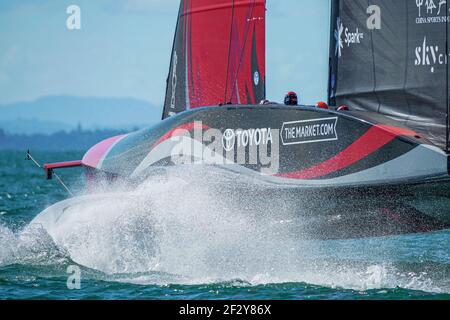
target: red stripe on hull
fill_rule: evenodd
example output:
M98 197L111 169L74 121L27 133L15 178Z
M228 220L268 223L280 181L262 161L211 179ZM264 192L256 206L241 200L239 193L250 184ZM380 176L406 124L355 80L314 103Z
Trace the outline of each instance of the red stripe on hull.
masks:
M360 138L343 151L332 158L326 161L307 169L295 172L278 174L275 176L293 179L305 179L303 180L318 178L348 167L363 159L381 148L392 141L399 136L415 136L416 132L409 130L390 126L380 125L374 125Z
M159 139L157 141L153 146L152 149L153 149L160 144L166 140L167 140L173 137L182 136L186 131L190 132L196 129L204 130L202 129L209 129L209 127L203 124L193 122L191 123L187 123L179 126L171 130L165 134Z
M122 140L122 139L128 135L119 135L121 136L112 137L105 140L99 143L90 149L85 155L82 160L82 164L89 167L96 168L102 159L118 141Z

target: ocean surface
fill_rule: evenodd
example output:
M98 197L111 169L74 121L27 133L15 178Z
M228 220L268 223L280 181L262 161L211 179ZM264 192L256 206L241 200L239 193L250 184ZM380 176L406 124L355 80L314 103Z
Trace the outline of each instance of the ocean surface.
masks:
M195 182L176 178L150 184L136 193L125 190L108 190L108 195L100 201L85 192L84 177L79 169L64 170L60 175L77 196L78 206L66 215L66 219L54 225L50 233L58 236L54 239L45 228L31 221L49 206L70 197L56 181L46 181L42 171L26 160L25 152L0 151L0 299L450 299L450 230L433 233L353 240L321 241L303 240L299 237L274 233L260 221L250 220L245 216L245 205L234 199L232 206L223 203L211 193L198 191ZM45 162L80 159L82 152L41 153L33 154L38 161ZM73 280L73 275L79 275L79 282Z

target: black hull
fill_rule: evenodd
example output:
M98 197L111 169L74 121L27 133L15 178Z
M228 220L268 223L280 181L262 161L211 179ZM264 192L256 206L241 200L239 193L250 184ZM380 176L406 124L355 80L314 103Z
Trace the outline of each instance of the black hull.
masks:
M431 232L450 228L450 182L426 183L426 184L368 187L360 187L354 188L348 187L307 189L289 188L267 188L258 192L243 188L238 191L244 198L248 197L257 201L257 205L249 206L255 215L274 207L274 201L280 209L272 213L277 219L290 222L290 227L298 229L299 237L307 239L341 239L386 236L403 234Z
M364 237L423 232L450 228L450 180L448 172L449 156L430 143L426 136L406 128L392 120L375 114L353 112L339 112L303 107L294 108L275 105L263 106L204 108L186 112L163 121L157 126L131 134L116 141L101 155L101 160L96 161L95 156L99 154L97 146L91 149L82 161L93 181L98 174L113 181L118 179L136 184L148 177L172 167L204 165L220 169L230 183L219 182L211 187L217 195L227 195L231 200L238 194L237 202L250 198L245 204L245 213L257 217L271 207L270 221L290 221L283 227L298 228L299 237L326 239ZM236 183L239 177L247 177L247 181Z
M178 173L173 174L172 169L156 168L153 173L141 180L148 182L150 178L169 181L175 176L190 182L197 176L202 177L197 180L202 186L201 191L208 190L208 203L217 202L225 215L228 210L250 217L257 223L266 225L268 232L274 232L291 234L295 232L301 240L317 239L324 240L375 237L428 232L450 229L450 181L446 180L409 184L347 187L304 187L272 184L260 179L255 175L246 176L214 167L194 168L190 167L174 170ZM132 183L138 186L143 181L139 180ZM186 176L181 171L189 172Z

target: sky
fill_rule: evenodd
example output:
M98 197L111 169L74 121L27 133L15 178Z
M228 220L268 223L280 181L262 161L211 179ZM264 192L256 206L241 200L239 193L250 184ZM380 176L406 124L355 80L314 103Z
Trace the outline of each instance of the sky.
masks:
M0 0L0 105L24 101L31 101L43 96L58 95L134 98L147 101L156 106L163 105L171 49L179 4L178 0ZM326 99L328 64L329 30L329 0L267 0L267 45L266 49L267 87L267 98L281 102L286 91L293 90L298 91L302 103L308 104ZM68 30L66 26L67 15L66 10L69 5L78 5L81 10L81 30Z

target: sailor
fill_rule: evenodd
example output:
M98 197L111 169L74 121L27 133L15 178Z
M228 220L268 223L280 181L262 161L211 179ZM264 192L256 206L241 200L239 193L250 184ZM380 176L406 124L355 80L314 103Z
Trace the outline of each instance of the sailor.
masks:
M285 105L296 106L298 105L298 97L296 93L294 92L288 92L285 97L284 102Z
M344 105L342 105L336 110L339 111L348 111L350 110L348 106Z
M316 103L316 108L325 109L329 109L329 108L328 104L322 101L320 101Z
M262 100L261 100L259 104L262 105L275 105L278 103L274 102L273 102L269 100L264 99Z

